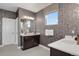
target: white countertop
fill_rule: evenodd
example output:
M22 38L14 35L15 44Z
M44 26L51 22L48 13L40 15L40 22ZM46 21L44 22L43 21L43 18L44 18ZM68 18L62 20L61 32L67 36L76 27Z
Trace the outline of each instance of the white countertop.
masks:
M59 50L73 55L79 55L79 45L77 45L75 40L71 37L69 38L64 38L55 42L48 44L48 46Z
M19 34L22 36L31 36L36 35L40 35L40 33L29 33L27 34Z

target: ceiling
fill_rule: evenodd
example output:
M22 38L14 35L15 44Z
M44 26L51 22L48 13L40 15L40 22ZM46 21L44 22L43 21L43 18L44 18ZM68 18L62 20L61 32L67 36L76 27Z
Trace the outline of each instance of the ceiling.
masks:
M29 10L33 12L37 12L41 10L51 4L53 3L0 3L0 8L3 9L16 12L16 9L17 11L18 7L23 8Z

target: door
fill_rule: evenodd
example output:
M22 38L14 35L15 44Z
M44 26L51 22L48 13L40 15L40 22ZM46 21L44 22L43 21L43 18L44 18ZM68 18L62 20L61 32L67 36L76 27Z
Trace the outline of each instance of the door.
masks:
M16 19L3 18L2 23L2 43L3 45L16 44L16 33L17 35L16 30Z

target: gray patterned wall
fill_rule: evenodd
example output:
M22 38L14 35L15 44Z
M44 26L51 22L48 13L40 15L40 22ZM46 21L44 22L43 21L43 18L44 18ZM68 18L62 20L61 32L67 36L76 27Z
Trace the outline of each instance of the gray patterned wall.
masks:
M59 10L60 14L59 23L61 25L63 25L64 34L70 35L74 35L72 33L73 29L75 32L74 34L76 35L79 34L79 4L71 3L70 4L66 3L67 4L59 4Z
M47 46L48 46L48 44L55 41L64 37L64 36L62 32L63 32L63 28L62 27L61 29L62 25L45 25L46 20L45 19L45 15L46 15L51 12L58 11L59 11L59 4L53 4L44 9L40 11L36 14L36 31L41 33L40 44ZM45 30L47 29L53 29L54 31L54 36L45 36Z
M79 24L78 26L79 22L79 5L78 4L70 3L71 4L65 3L66 4L62 3L64 4L60 3L60 4L55 3L51 5L42 10L37 13L36 14L35 16L35 13L32 12L24 9L19 9L19 13L18 11L19 15L19 17L20 17L24 15L28 15L33 16L35 17L36 16L36 21L35 20L36 24L36 31L41 33L40 44L47 46L48 46L48 44L55 41L60 39L64 37L64 35L72 35L72 30L75 30L75 34L79 34ZM58 25L54 25L46 26L45 23L45 19L44 15L48 14L49 13L54 11L59 11L59 24ZM16 18L16 13L15 12L11 12L6 10L0 9L0 44L2 44L2 17ZM48 36L45 36L45 29L53 29L54 31L54 36L50 36L52 37ZM35 32L35 29L32 25L32 28Z
M9 11L2 9L0 9L0 46L2 43L2 18L4 17L9 18L16 19L16 13L14 12Z
M21 17L26 16L30 16L35 18L35 13L32 12L28 10L21 8L17 9L19 10L19 19L21 19ZM35 32L35 20L33 21L31 21L31 31L34 32Z
M62 3L64 4L60 3L58 4L56 3L53 4L40 11L36 14L36 26L37 32L40 32L41 33L41 37L40 42L42 45L48 46L49 43L53 42L62 38L66 35L72 35L79 34L79 24L78 26L79 22L79 4L71 3L67 4L69 3ZM44 15L48 14L49 13L54 11L58 11L59 13L59 17L58 21L59 19L59 24L58 25L54 25L46 26L45 23L45 19ZM50 37L51 36L45 36L45 29L53 29L54 31L54 36ZM75 32L75 34L72 34L72 30L76 31Z

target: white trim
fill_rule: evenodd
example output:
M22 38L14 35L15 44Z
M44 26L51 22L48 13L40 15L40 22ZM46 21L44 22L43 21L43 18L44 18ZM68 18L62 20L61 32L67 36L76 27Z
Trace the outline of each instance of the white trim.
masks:
M0 45L0 47L3 47L3 45Z
M3 47L7 45L2 45L4 44L0 45L0 47ZM18 47L17 43L16 46ZM9 43L8 45L10 45Z
M16 47L21 50L21 47L19 46Z
M49 50L51 49L43 45L39 44L39 46L44 48L48 50Z

